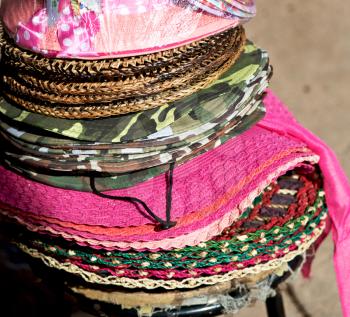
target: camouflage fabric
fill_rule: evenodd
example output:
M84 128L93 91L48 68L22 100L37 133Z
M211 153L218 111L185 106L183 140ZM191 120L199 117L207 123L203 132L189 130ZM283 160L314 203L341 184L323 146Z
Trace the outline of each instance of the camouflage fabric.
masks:
M208 122L200 126L193 130L189 130L178 135L162 137L134 142L135 143L123 144L122 148L111 147L111 144L105 144L105 148L97 149L92 145L90 146L84 145L85 149L80 150L75 147L62 149L60 148L45 147L24 141L28 139L28 132L26 138L21 137L25 132L19 130L14 127L11 127L4 122L0 122L0 132L7 141L24 153L57 159L67 159L67 157L78 157L83 158L88 156L95 157L102 156L106 157L111 155L117 156L124 161L148 156L191 144L200 140L221 129L224 125L237 116L241 116L245 108L249 107L249 100L254 96L261 94L266 87L267 83L266 76L268 76L268 72L261 72L261 81L255 79L252 87L250 83L242 90L236 90L236 95L235 104L231 105L221 116L215 118L212 122Z
M99 157L91 156L77 156L73 158L51 158L19 154L7 151L5 152L5 156L8 160L17 161L19 165L25 166L32 169L46 171L46 169L48 174L52 171L57 172L66 172L70 174L92 172L113 174L120 173L133 172L138 170L145 169L175 161L185 161L207 151L212 148L217 146L216 140L237 127L239 123L244 122L247 115L243 117L239 116L232 120L224 127L220 130L205 138L180 148L160 153L155 153L146 157L142 157L133 155L133 160L127 157L122 161L119 156L103 156ZM253 114L256 109L257 102L253 102L252 109L245 110Z
M127 143L115 143L111 144L91 143L79 141L72 141L66 138L62 139L54 138L31 133L26 130L9 125L4 121L0 121L0 128L13 137L27 143L27 148L40 153L52 153L66 155L79 154L83 155L114 154L139 154L154 151L159 151L188 144L190 142L177 143L181 140L189 140L190 137L200 139L212 132L210 129L215 127L222 118L222 115L227 115L227 111L240 111L238 105L235 110L232 106L242 101L247 94L247 89L251 88L250 85L266 81L268 62L267 54L261 51L261 55L265 57L261 59L262 63L254 75L245 81L245 86L240 85L233 88L230 95L231 104L224 102L220 96L209 103L205 103L198 107L194 107L190 112L188 116L184 116L165 129L144 139ZM173 144L170 146L160 146L165 145ZM191 139L192 142L196 141Z
M197 134L198 131L190 131L186 133L187 138L179 140L174 137L174 141L180 141L180 146L169 145L162 151L156 151L140 154L118 154L102 153L78 154L54 154L40 148L38 152L32 148L28 148L25 144L18 142L13 142L9 137L7 140L19 153L13 153L9 148L5 153L8 160L16 160L22 164L26 165L33 169L44 169L64 172L68 171L73 172L82 171L114 174L118 173L133 172L140 169L144 169L174 161L179 161L188 156L193 156L197 152L203 152L211 142L230 129L234 128L239 122L244 121L245 117L255 111L257 106L256 98L261 95L267 86L267 82L266 78L267 72L264 77L265 80L246 89L241 95L239 104L231 106L233 111L228 110L220 119L220 121L213 125L209 125L209 130L201 134Z
M119 142L132 140L142 138L159 130L167 126L172 123L190 110L190 106L185 107L174 105L165 105L155 109L113 117L90 120L69 120L50 117L23 110L12 105L3 99L0 100L0 112L5 116L14 120L69 138L79 140L93 142Z
M74 134L77 130L71 129L68 136L62 122L72 124L72 120L55 119L21 111L15 117L15 108L5 102L0 106L0 110L3 114L0 123L0 136L6 148L1 157L4 164L32 179L54 186L82 190L90 190L89 177L93 172L100 190L115 189L132 186L167 171L169 162L181 164L221 144L243 132L263 117L264 109L259 100L268 83L271 73L267 53L248 43L243 54L234 67L212 85L204 90L167 107L175 107L187 110L178 115L170 124L143 129L142 137L131 139L131 130L125 129L115 138L117 130L109 131L101 123L112 119L118 121L121 117L88 121L78 120L84 127L78 134ZM56 128L48 128L41 119L57 124ZM100 125L102 130L93 134L95 128ZM94 140L99 132L99 138ZM104 130L107 135L102 135Z
M259 49L250 42L248 42L243 53L234 66L209 87L197 93L173 103L161 106L160 108L111 118L91 120L72 120L58 119L28 112L13 106L4 100L0 101L0 113L6 118L17 122L21 122L23 130L28 131L32 129L43 130L53 134L76 140L91 142L108 143L122 143L145 138L157 132L161 135L166 132L176 134L189 130L206 122L216 116L220 115L220 111L225 111L224 106L213 111L206 111L206 105L213 104L231 105L233 102L232 98L234 89L238 87L244 87L247 81L255 77L268 58L266 52ZM44 145L56 145L55 140L40 133L36 140L31 137L32 142ZM13 122L10 126L16 126ZM184 119L177 123L180 118Z
M82 191L91 191L90 182L90 176L74 175L65 175L61 173L49 175L27 169L22 168L14 162L4 159L3 162L8 168L27 177L42 183L57 187ZM164 164L158 166L133 172L111 176L106 175L102 177L95 177L96 188L100 191L104 191L112 189L119 189L133 186L165 172L169 170L169 164ZM260 103L259 107L243 121L239 123L236 127L217 139L213 144L212 148L216 147L220 145L242 133L263 118L265 112L263 103ZM181 162L176 163L179 165L185 162ZM203 153L196 153L199 155Z

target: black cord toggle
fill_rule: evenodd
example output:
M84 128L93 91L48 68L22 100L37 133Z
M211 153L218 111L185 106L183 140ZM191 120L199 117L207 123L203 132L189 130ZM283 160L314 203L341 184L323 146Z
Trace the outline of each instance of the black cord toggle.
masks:
M93 193L101 197L109 199L124 201L129 202L135 204L140 204L144 209L153 219L160 224L154 229L157 231L167 230L177 225L177 221L171 221L172 196L173 180L173 174L175 163L171 162L169 170L169 174L167 176L167 180L166 203L166 221L157 216L148 206L144 201L135 197L123 196L113 196L105 194L97 190L95 182L95 177L90 175L90 186Z

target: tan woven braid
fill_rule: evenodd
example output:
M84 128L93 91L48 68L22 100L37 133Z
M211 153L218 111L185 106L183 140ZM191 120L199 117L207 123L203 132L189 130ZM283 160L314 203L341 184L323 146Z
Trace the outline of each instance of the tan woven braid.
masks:
M207 69L214 68L225 55L228 60L228 54L239 54L239 48L244 38L244 32L243 28L236 28L229 37L223 38L224 42L213 42L207 53L201 52L197 55L186 60L182 61L180 65L170 65L162 68L160 72L156 74L152 73L141 76L128 77L120 79L114 79L95 82L91 80L83 82L72 82L69 77L64 81L57 81L57 79L52 79L42 78L35 75L21 72L20 70L14 73L9 71L9 76L12 81L21 83L25 86L30 87L35 87L43 92L64 95L64 94L71 95L114 95L118 94L118 99L156 93L163 90L169 89L190 81L197 77L202 75ZM16 83L10 83L11 86ZM18 80L14 79L18 76Z
M122 289L123 290L112 290L108 291L80 286L71 286L69 287L74 293L79 294L89 299L116 305L120 305L125 309L131 309L137 307L149 306L155 308L161 308L165 306L182 306L185 301L197 297L224 294L236 289L241 285L253 286L265 279L272 274L282 275L285 272L289 270L287 263L285 263L279 268L253 275L248 275L243 278L236 279L210 286L205 286L192 290L181 291L153 292L152 293L148 292L135 291ZM135 298L137 298L137 302L135 302ZM157 299L155 303L155 298Z
M72 105L76 104L93 103L102 103L134 97L140 97L152 94L158 94L166 90L172 89L185 86L196 80L207 77L213 71L217 70L231 57L237 58L240 53L244 43L243 36L238 36L223 50L219 49L206 60L203 60L199 65L194 64L187 72L181 76L175 76L169 80L147 78L143 81L135 80L131 80L112 82L90 83L56 83L48 81L42 87L43 81L30 77L29 85L21 84L11 73L3 76L3 80L13 94L28 95L35 99L55 103ZM52 93L46 93L49 87L54 88ZM19 75L20 78L28 79L28 76ZM101 92L100 87L104 89ZM80 90L76 88L83 88Z
M10 101L30 111L53 117L72 119L88 119L106 117L151 109L172 102L190 95L208 86L233 65L239 55L237 54L232 55L228 61L217 70L209 75L202 78L198 79L189 86L184 87L180 86L173 90L167 90L159 94L147 96L144 98L135 98L128 100L124 100L96 105L97 104L88 104L77 106L68 107L63 105L57 106L54 105L50 106L27 100L20 96L7 91L3 91L4 96ZM243 50L244 45L243 44L239 51ZM30 96L30 92L28 91L28 95Z
M286 250L285 256L281 258L277 258L266 263L258 264L254 266L239 270L235 270L225 274L219 275L196 278L189 278L181 280L158 280L145 278L141 279L134 279L123 277L112 276L104 277L94 273L86 271L71 263L67 262L60 262L53 258L39 252L35 249L32 249L21 243L17 245L26 253L35 258L41 259L47 266L65 271L79 276L87 282L104 285L110 285L121 286L127 288L139 288L154 289L160 287L167 289L189 289L205 285L214 285L218 283L226 282L231 280L245 277L250 274L258 274L279 268L284 263L290 262L292 260L297 256L305 253L318 238L321 235L325 228L327 215L324 215L321 225L315 228L312 235L303 237L303 241L299 240L297 250L291 251Z
M33 88L21 84L12 77L4 76L3 81L9 88L9 89L13 94L28 95L35 99L55 103L71 105L89 103L99 103L112 102L116 100L126 99L132 97L141 97L153 94L158 94L166 90L186 85L194 79L192 78L202 78L206 76L207 72L207 67L201 64L199 68L193 68L193 72L170 81L159 82L158 84L148 87L137 87L141 85L135 84L135 89L128 89L127 86L125 91L119 86L119 92L113 92L112 90L107 94L101 94L99 90L89 89L89 93L85 95L77 93L68 95L60 94L50 94L39 90L34 86ZM222 65L223 61L227 61L227 54L219 58L212 64L207 66L216 69Z
M177 68L189 64L194 57L204 55L219 43L227 42L237 32L241 32L242 27L238 27L219 34L177 48L151 54L113 59L108 59L96 61L82 60L48 59L37 54L21 49L3 32L0 33L0 44L3 49L3 61L13 68L40 75L44 78L57 79L75 78L76 81L87 80L93 78L119 78L134 77L140 75L152 76L156 77L160 74L168 72L168 67Z

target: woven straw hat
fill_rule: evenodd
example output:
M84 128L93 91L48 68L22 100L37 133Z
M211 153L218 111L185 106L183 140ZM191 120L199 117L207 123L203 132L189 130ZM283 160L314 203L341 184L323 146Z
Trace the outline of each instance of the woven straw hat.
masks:
M105 78L101 78L99 68L103 74L103 69L108 68L109 61L98 61L87 63L77 63L60 59L43 59L37 54L25 52L19 49L5 37L2 42L4 56L2 63L3 74L2 79L3 93L10 101L31 111L55 117L72 119L95 118L112 116L154 108L180 99L190 95L208 86L235 63L243 49L245 42L244 29L240 27L228 31L197 44L196 52L189 54L172 51L162 59L160 56L146 56L138 62L128 59L113 60L113 65L105 71ZM66 76L56 68L66 70ZM120 67L121 63L125 63L125 67ZM73 79L69 72L74 74ZM47 75L49 80L44 79ZM131 74L126 75L122 72Z
M233 104L239 94L232 88L236 86L244 87L258 76L268 62L268 56L266 52L258 48L249 41L242 54L232 68L220 77L208 87L190 96L170 104L163 104L159 107L151 110L95 120L80 120L62 119L36 114L14 106L4 100L0 100L0 112L8 120L15 121L10 125L14 127L19 124L25 129L33 131L40 131L44 130L51 135L59 135L65 138L89 142L110 143L136 141L134 140L145 138L150 135L159 132L163 129L168 129L180 119L190 115L190 112L197 112L201 104L217 103L224 104ZM58 67L53 71L56 76L69 69ZM34 72L38 67L41 72L45 72L38 63L27 71ZM46 143L40 138L42 146L57 144L52 142ZM89 64L86 68L91 70L90 64L86 61L80 61L80 64ZM26 59L25 65L30 64ZM88 76L84 71L83 77ZM67 139L63 143L67 145ZM73 76L67 73L64 75ZM79 73L83 69L79 68ZM30 141L36 143L39 141Z
M308 163L287 173L271 183L257 196L249 207L245 208L241 216L218 235L208 241L187 247L168 250L141 250L135 254L135 250L106 250L80 246L58 238L43 239L41 234L31 233L21 229L19 234L14 227L13 238L23 250L34 256L45 260L48 265L65 269L97 283L121 285L126 287L140 287L153 288L158 286L171 289L178 287L189 288L209 284L226 276L227 280L246 277L275 269L302 253L315 241L322 232L326 223L327 213L321 175L318 169ZM124 285L122 278L127 278L128 282ZM149 281L142 281L146 276Z

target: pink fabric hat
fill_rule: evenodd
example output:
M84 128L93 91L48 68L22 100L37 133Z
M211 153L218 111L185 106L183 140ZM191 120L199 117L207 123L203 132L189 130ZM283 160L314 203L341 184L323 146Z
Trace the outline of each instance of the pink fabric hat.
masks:
M144 54L177 47L236 26L247 18L235 16L228 18L215 16L207 12L197 10L191 5L185 1L180 2L169 0L141 0L137 1L119 0L62 0L56 1L30 0L3 0L0 13L6 28L10 35L14 37L19 46L49 57L92 59L117 57Z
M242 135L211 151L175 168L173 175L173 185L171 219L177 222L176 226L168 230L155 231L155 221L148 217L140 206L131 203L99 197L93 194L55 188L36 183L3 169L0 174L0 200L6 204L21 210L20 216L47 227L89 239L118 242L120 246L127 247L125 243L134 244L142 241L146 242L159 241L158 245L176 246L196 243L216 235L238 217L242 210L273 180L282 174L306 161L316 162L318 158L302 142L260 127L255 127ZM111 196L132 196L143 200L163 220L166 216L165 212L167 184L165 175L162 175L128 189L107 192Z
M215 220L218 208L225 207L226 211L233 208L252 191L262 184L269 175L274 174L283 167L284 171L294 167L290 162L302 162L304 158L313 154L301 143L265 130L261 128L256 127L241 136L180 166L175 168L173 178L172 203L171 217L175 220L187 217L190 222L210 216ZM0 167L0 199L7 204L33 214L46 216L78 224L111 227L125 227L147 225L156 223L143 210L141 206L129 202L104 198L89 192L82 192L57 188L34 182ZM143 201L161 218L165 218L167 183L165 175L161 175L129 188L104 192L110 196L127 196L136 197ZM238 197L233 201L233 195L238 193Z
M350 268L349 264L350 256L350 184L335 155L327 145L298 123L279 100L269 91L265 100L267 111L267 116L254 128L255 132L262 131L273 136L271 140L278 140L278 135L283 139L287 141L286 148L289 147L288 143L293 141L297 148L304 149L305 154L316 153L320 158L319 164L324 176L324 187L326 194L326 199L333 226L333 238L336 246L334 260L344 316L350 316ZM212 234L204 231L202 235L198 235L198 240L194 241L190 237L192 232L182 237L182 241L186 241L184 245L197 244ZM250 148L251 144L246 140L246 154L241 153L247 157L253 153L256 156L264 151L260 148L255 152ZM52 229L49 227L40 227L44 233ZM21 211L21 216L26 217L30 213ZM260 166L262 171L269 165L263 164ZM250 130L244 134L245 139L248 134L252 137ZM214 227L213 232L219 232L219 227ZM224 177L232 175L230 170ZM224 165L231 160L226 160L221 164ZM12 177L9 181L14 181L17 179ZM236 171L237 163L232 170ZM9 182L8 185L12 188L13 184ZM28 187L35 183L27 183ZM245 197L249 201L249 194ZM21 185L24 185L23 180L21 180ZM236 143L240 137L234 140ZM42 214L37 211L36 215ZM293 143L289 145L293 148ZM303 273L308 273L306 269ZM32 229L40 228L37 226ZM139 247L141 245L133 244ZM211 165L204 166L209 170L207 167Z

